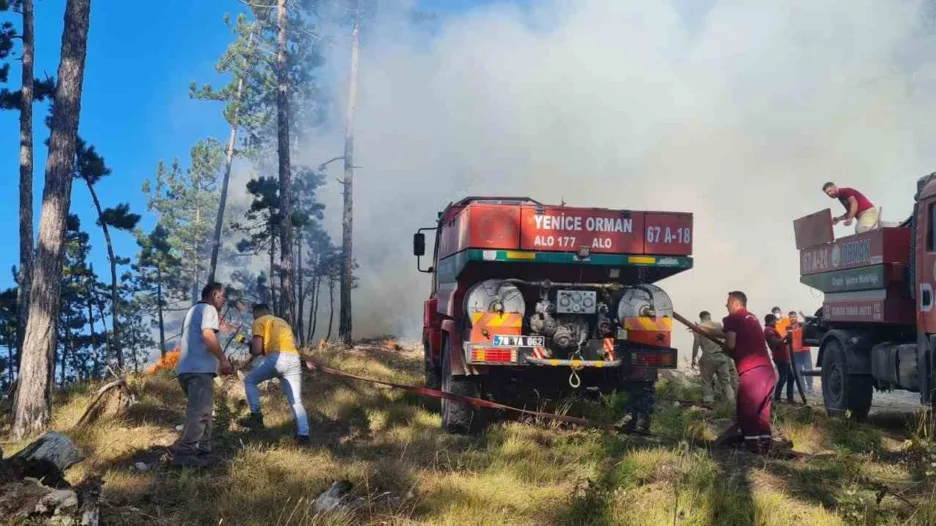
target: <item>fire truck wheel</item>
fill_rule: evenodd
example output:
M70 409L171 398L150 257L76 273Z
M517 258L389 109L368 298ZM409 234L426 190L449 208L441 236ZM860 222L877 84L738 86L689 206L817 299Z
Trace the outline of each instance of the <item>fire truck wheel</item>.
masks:
M868 415L871 406L874 382L870 375L852 375L847 372L846 354L840 342L831 338L825 345L821 369L822 373L822 388L825 407L830 415L843 415L849 413L852 418L863 419Z
M424 350L424 363L425 385L427 388L434 389L440 389L442 385L441 371L436 361L432 358L429 341L423 342Z
M479 432L483 426L481 410L474 406L443 399L441 406L443 430L448 433L457 434L473 434ZM448 338L443 335L442 351L443 359L441 375L442 391L464 396L476 398L480 397L480 388L477 380L473 377L453 376L451 370L451 352L449 346Z

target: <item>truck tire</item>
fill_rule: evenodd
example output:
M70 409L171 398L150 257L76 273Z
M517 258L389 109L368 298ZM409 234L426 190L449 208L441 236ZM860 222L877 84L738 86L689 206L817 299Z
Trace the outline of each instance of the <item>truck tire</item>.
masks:
M432 357L429 341L423 342L424 350L424 365L425 387L436 390L441 389L442 381L440 368L436 362Z
M874 383L873 377L869 375L854 375L848 374L845 349L837 339L830 339L824 349L821 369L822 373L822 387L824 402L827 412L831 415L842 415L849 411L852 417L860 420L866 418L871 406Z
M443 399L441 405L442 427L445 432L453 434L473 434L478 432L483 428L482 415L479 407ZM480 397L480 389L478 381L473 377L453 376L451 370L451 354L450 345L447 337L443 334L442 352L441 391L459 395L476 398Z

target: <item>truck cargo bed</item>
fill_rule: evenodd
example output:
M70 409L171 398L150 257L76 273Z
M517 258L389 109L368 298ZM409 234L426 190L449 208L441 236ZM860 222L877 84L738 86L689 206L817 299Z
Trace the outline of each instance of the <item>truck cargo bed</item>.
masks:
M915 322L915 306L910 297L906 271L910 260L911 229L903 227L882 228L830 241L831 213L825 211L795 220L794 225L797 246L800 250L800 282L825 293L822 312L823 319L830 322L911 325Z
M800 263L803 276L883 264L908 264L910 252L910 229L897 227L879 229L841 238L833 242L806 248L801 251Z

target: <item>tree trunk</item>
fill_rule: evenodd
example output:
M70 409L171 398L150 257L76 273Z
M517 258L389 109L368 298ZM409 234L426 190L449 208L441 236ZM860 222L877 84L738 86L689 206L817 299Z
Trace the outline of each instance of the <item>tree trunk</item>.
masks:
M93 313L93 306L91 296L91 291L89 286L88 295L88 300L87 304L88 318L90 329L90 337L92 349L91 353L92 361L92 371L90 376L97 376L100 369L100 364L98 358L98 345Z
M104 308L102 302L96 300L94 289L96 275L93 268L93 265L89 265L89 272L91 275L92 282L89 286L89 301L98 307L100 317L103 329L103 335L105 347L104 362L105 369L108 364L107 359L112 355L111 350L111 336L108 330Z
M106 318L103 301L99 301L95 303L98 308L99 314L103 329L103 333L105 338L104 371L110 365L108 360L112 353L110 351L110 334L106 322Z
M292 198L289 129L289 107L288 103L289 75L287 59L287 25L288 21L287 0L278 0L277 23L278 27L277 40L277 121L280 210L282 221L280 233L281 237L280 245L281 253L280 261L281 267L280 295L283 306L281 315L291 326L295 326L295 305L293 299L293 255Z
M353 281L353 252L352 248L353 220L353 161L354 123L356 103L359 51L360 7L359 2L355 2L355 19L352 35L351 61L346 118L344 163L342 238L342 268L340 281L341 305L340 309L339 336L342 342L350 345L352 337L352 318L351 289Z
M317 322L320 303L320 287L322 279L322 275L320 271L317 271L314 284L314 294L313 298L314 304L312 308L312 322L309 341L313 341L314 336L317 330Z
M14 333L12 342L8 340L8 354L7 367L8 385L12 385L14 378L13 363L14 359L15 347L15 340L16 336Z
M243 95L244 82L243 74L238 80L234 103L234 109L231 120L231 126L226 151L225 167L222 182L222 186L212 243L212 247L208 277L208 282L214 283L221 240L220 241L226 204L229 182L234 154L239 122L240 103ZM248 39L247 51L249 57L253 44L255 33L260 26L259 22L255 22L254 26Z
M329 278L329 288L330 310L328 329L326 337L326 341L331 339L334 315L334 280Z
M113 341L112 350L116 356L118 369L122 369L124 363L120 340L118 320L118 295L117 264L112 242L108 226L104 221L103 210L95 190L90 181L85 180L98 215L99 221L101 227L105 238L109 262L111 278L112 323Z
M297 278L296 282L297 290L297 306L298 312L294 327L294 331L299 345L304 344L302 326L304 318L304 306L303 273L302 256L303 248L302 246L303 238L301 230L297 235L296 249L297 253Z
M28 316L29 298L34 253L33 242L33 130L34 69L33 0L22 0L22 15L23 19L22 36L23 49L22 64L22 79L20 117L20 132L19 209L20 263L18 283L17 311L18 315L16 340L17 354L21 354Z
M166 352L165 328L162 304L163 304L162 293L162 285L161 287L162 278L161 267L157 264L157 311L159 330L159 337L161 358L165 358Z
M65 328L62 335L62 345L60 351L60 356L56 358L55 363L60 368L59 377L59 386L64 388L65 380L65 372L69 346L71 342L70 330L68 327L70 320L67 316L63 321L64 321ZM53 374L53 381L54 379L54 372Z
M316 291L314 284L314 275L310 283L310 297L309 316L306 322L306 332L305 341L312 342L312 326L314 317L313 312L314 311L315 299L314 295Z
M22 366L15 408L15 418L11 433L15 440L45 430L50 416L46 401L48 382L49 353L54 347L59 315L65 227L69 209L74 168L89 24L90 0L67 0L64 21L60 62L54 99L42 208L39 225L39 238L30 293L29 315L23 347Z
M270 306L276 315L281 315L281 312L277 303L276 296L276 290L274 278L275 268L275 232L271 225L270 238L269 262L270 266L269 287L271 305Z

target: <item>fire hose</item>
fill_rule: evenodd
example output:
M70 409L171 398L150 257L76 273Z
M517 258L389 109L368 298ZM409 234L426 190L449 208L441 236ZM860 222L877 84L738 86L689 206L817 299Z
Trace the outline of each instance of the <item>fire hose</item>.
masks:
M477 398L460 395L430 388L401 384L368 378L333 369L306 359L305 364L310 371L316 371L331 376L356 380L368 383L382 385L433 398L445 399L478 407L513 412L581 426L611 431L616 430L615 426L593 422L585 418L524 409ZM710 406L690 401L672 400L683 407L697 406L711 410Z
M696 324L675 312L672 317L686 326L695 333L713 342L723 349L725 349L725 343L710 335L703 329ZM797 368L792 365L792 360L789 361L790 372L795 380L795 384L798 390L804 405L808 405L808 401L805 394L804 386L802 377ZM792 358L792 347L790 346L791 355Z

